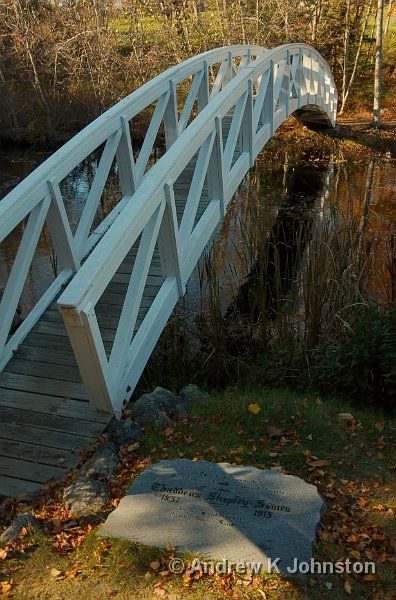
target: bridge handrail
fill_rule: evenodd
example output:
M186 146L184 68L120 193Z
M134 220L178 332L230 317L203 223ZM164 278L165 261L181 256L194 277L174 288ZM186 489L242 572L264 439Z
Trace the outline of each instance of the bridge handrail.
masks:
M120 121L122 117L129 121L158 99L165 91L170 82L177 85L201 69L204 63L209 67L230 57L245 56L255 56L263 53L266 49L255 45L234 45L206 51L166 70L141 86L102 114L84 128L40 165L0 201L0 243L33 208L30 197L34 195L42 197L48 193L47 186L48 179L62 180L85 158L91 154L116 131L120 128Z
M27 218L27 224L0 303L0 372L11 357L14 350L32 328L38 319L66 282L80 267L82 259L88 254L125 205L129 197L134 194L145 177L149 159L161 122L164 121L166 144L168 149L185 128L192 117L194 102L198 100L198 113L232 79L239 68L264 51L262 47L235 45L205 52L167 70L148 82L97 118L58 150L0 201L0 243L20 224ZM13 319L39 238L45 222L49 227L59 267L53 282L32 309L20 327L10 336L10 331ZM105 142L104 149L76 232L72 232L60 187L61 181ZM122 194L122 198L102 222L91 232L91 226L113 162L116 156ZM129 121L157 101L145 139L137 160L134 160ZM190 77L194 78L180 116L177 111L177 86ZM209 95L209 70L219 62L220 67ZM240 64L236 65L234 60L240 57Z
M120 217L116 219L58 301L74 348L80 351L79 366L88 387L97 379L97 384L91 394L99 410L113 410L119 415L123 404L130 396L145 363L144 357L148 358L159 335L153 341L159 325L149 321L156 317L160 323L166 321L178 298L185 291L185 284L240 182L253 163L258 153L284 119L293 112L305 106L315 105L323 110L329 125L334 124L337 99L336 90L329 66L316 50L305 44L288 44L269 51L239 71L227 87L212 100L147 174L132 202L128 201ZM129 297L125 302L111 356L107 359L95 313L96 304L130 249L141 234L150 230L151 243L147 242L146 253L151 260L153 245L160 233L161 220L167 217L167 239L161 243L168 247L168 256L163 260L167 267L160 301L155 300L153 314L147 313L144 323L133 338L119 330L128 324L127 313L136 314L136 298ZM213 193L211 202L193 230L193 224L199 199L190 189L180 227L175 216L174 184L194 155L198 156L194 176L201 185L206 176ZM233 111L230 131L224 147L221 127L222 119ZM235 148L239 138L241 142L241 155L234 161ZM142 273L146 278L149 266L146 260ZM193 215L186 214L192 207L196 210Z

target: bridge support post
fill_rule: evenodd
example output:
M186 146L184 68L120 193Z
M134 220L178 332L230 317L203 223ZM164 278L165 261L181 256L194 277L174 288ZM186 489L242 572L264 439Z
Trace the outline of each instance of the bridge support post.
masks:
M99 412L112 413L113 409L111 398L111 391L108 387L109 376L107 359L98 325L92 305L88 304L84 311L80 313L73 309L60 305L59 308L64 320L65 325L79 368L82 379L88 395L91 406Z

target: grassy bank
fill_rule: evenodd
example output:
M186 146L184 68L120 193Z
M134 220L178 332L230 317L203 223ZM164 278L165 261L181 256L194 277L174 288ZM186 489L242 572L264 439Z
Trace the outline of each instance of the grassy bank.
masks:
M378 600L393 600L396 584L395 461L395 443L396 421L370 409L360 410L338 400L323 401L319 396L302 396L284 390L248 389L230 389L196 405L193 415L157 433L147 432L140 447L121 448L119 466L109 486L112 491L112 500L101 514L84 519L75 519L61 504L62 484L57 483L43 491L42 499L31 506L20 499L2 507L3 524L18 512L31 510L40 521L41 532L23 530L19 540L0 549L1 590L4 596L19 599L57 599L68 600L77 596L83 600L111 598L129 599L148 598L188 599L251 598L314 600L332 598L367 598ZM263 573L254 577L232 573L224 576L216 574L192 578L188 571L189 556L183 556L186 570L180 575L173 575L168 568L169 559L178 555L177 550L148 548L137 544L96 537L97 528L118 502L135 477L149 465L162 459L179 457L217 462L222 461L278 470L298 476L317 486L327 505L318 533L313 555L320 561L375 561L375 575L311 575L307 578L291 578Z

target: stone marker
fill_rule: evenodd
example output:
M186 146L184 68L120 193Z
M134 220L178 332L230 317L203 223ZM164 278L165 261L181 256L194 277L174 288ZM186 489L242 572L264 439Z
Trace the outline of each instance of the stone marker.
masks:
M187 552L196 556L237 563L261 563L263 569L290 573L301 562L309 562L312 557L312 547L324 504L315 487L294 476L286 475L274 470L261 470L254 467L182 459L178 460L164 460L149 467L137 478L115 511L111 513L100 531L100 535L117 537L163 548L169 543L178 551Z

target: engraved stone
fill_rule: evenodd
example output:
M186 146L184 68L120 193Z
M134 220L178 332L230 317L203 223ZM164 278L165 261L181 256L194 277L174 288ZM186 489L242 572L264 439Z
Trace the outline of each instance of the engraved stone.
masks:
M325 505L315 486L306 483L302 479L273 470L261 470L254 467L182 459L178 460L165 460L152 465L136 478L132 486L115 511L111 513L100 531L100 535L117 537L163 548L169 543L178 551L213 560L225 560L235 563L260 563L263 569L288 573L295 568L297 563L310 561L312 557L312 547L321 515Z

